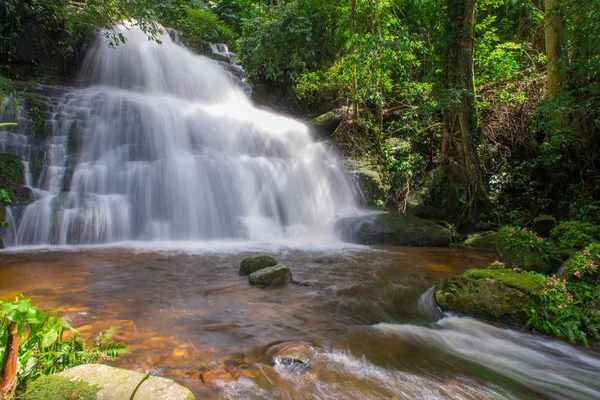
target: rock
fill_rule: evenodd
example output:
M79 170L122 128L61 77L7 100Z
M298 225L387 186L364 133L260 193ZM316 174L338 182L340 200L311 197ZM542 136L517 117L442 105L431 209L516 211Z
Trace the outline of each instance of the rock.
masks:
M497 246L498 237L498 233L493 231L488 231L486 232L470 234L464 242L465 246L477 249L495 251Z
M363 162L351 160L347 160L345 167L352 178L360 190L363 197L364 204L368 206L379 206L381 202L385 199L389 188L382 182L380 174L371 166Z
M307 345L303 343L296 343L292 344L286 344L279 348L273 359L274 365L279 365L293 372L305 373L310 370L310 358L313 352L313 350Z
M448 247L452 242L452 233L447 229L439 225L433 221L422 219L412 215L392 212L383 212L365 215L361 215L339 218L336 222L334 228L337 235L344 241L360 244L368 245L385 244L399 246L442 247Z
M234 379L233 375L227 371L223 365L220 364L212 369L201 373L200 377L204 385L213 389L218 389L225 383L233 381Z
M24 166L20 158L14 154L4 153L0 155L0 188L4 189L7 191L13 202L15 201L17 192L25 182L25 171Z
M548 260L545 259L543 254L538 251L529 249L520 249L516 248L504 249L499 248L498 253L501 261L505 263L506 268L513 268L518 267L524 270L529 271L537 272L549 275L554 272L560 265L560 261L550 254L547 256Z
M342 107L341 109L335 109L320 115L312 120L313 124L323 132L331 137L343 120L345 111Z
M524 273L503 269L472 269L460 275L438 281L434 287L435 299L438 305L445 311L450 311L487 319L522 325L527 322L530 310L538 300L540 295L546 284L546 279L542 277L533 277Z
M550 233L556 226L556 222L555 218L549 215L541 215L533 219L533 230L540 236L546 238L550 237Z
M118 400L129 399L132 393L145 376L145 374L99 364L88 364L75 367L57 374L61 376L86 381L89 385L96 385L99 389L96 395L96 400ZM193 400L194 396L190 390L180 385L169 379L151 376L141 384L136 394L136 399L155 400Z
M287 266L279 265L281 266L268 267L255 272L249 275L249 280L251 284L263 286L275 286L284 284L292 281L292 274L290 270Z
M207 57L217 61L224 62L230 64L231 62L230 58L224 55L217 53L206 54Z
M263 255L253 258L247 258L242 260L239 271L239 275L249 275L255 272L265 268L274 266L278 264L277 260L272 257L268 255Z
M407 213L415 216L420 218L427 219L442 220L446 217L445 213L441 210L435 207L429 205L419 204L414 205L410 205L407 210Z

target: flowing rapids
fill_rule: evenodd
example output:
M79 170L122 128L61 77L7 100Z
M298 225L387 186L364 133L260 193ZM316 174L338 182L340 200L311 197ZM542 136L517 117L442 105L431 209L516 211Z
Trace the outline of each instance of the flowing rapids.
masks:
M332 222L339 213L355 207L355 193L340 167L336 157L326 144L315 141L306 126L294 120L254 108L231 76L210 59L196 55L174 42L166 34L160 37L161 45L151 41L139 30L121 28L127 43L111 49L101 37L87 55L80 72L83 89L69 91L56 101L46 122L51 132L47 142L46 167L33 189L36 201L19 216L17 231L8 240L8 245L87 244L140 240L200 240L229 238L259 240L330 235Z

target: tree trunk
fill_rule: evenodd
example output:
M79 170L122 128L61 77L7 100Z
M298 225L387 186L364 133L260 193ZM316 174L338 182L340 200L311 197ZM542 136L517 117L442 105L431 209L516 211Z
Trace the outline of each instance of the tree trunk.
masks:
M463 210L460 220L472 216L476 209L488 204L485 189L482 170L477 150L481 140L481 133L478 121L474 83L474 70L473 61L475 14L476 0L448 0L448 25L446 31L448 43L444 68L444 86L448 94L443 109L443 121L444 131L442 141L442 163L447 166L450 179L464 187L467 195L467 203Z
M563 86L563 80L562 76L564 67L564 48L563 44L564 38L564 21L560 4L560 0L545 0L545 31L544 29L547 61L547 88L549 98L553 98L559 95Z
M16 376L18 360L19 341L18 328L18 324L12 323L8 326L9 334L5 350L2 370L0 376L0 399L6 399L13 390L16 380Z

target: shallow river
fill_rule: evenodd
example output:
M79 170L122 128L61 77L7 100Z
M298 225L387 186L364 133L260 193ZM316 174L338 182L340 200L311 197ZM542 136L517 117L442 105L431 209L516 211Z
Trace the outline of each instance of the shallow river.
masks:
M128 344L130 353L111 364L169 377L191 388L198 398L265 399L543 399L547 398L600 399L600 353L508 328L448 315L436 321L434 309L421 296L439 279L495 260L493 253L453 249L419 248L375 248L334 245L326 247L249 246L241 243L217 243L178 245L162 243L106 247L49 249L33 248L0 252L0 298L5 299L21 294L33 297L33 305L62 312L87 338L111 326L120 326L116 338ZM295 279L303 284L265 289L253 287L237 273L242 258L268 253L291 268ZM308 368L278 362L277 354L291 347L304 349ZM208 389L199 377L205 371L221 371L224 382L213 381Z

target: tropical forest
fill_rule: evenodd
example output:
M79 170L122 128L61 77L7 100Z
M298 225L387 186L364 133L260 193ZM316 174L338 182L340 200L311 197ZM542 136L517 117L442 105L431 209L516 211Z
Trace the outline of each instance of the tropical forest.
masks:
M3 0L0 5L0 400L383 399L600 399L600 0Z

